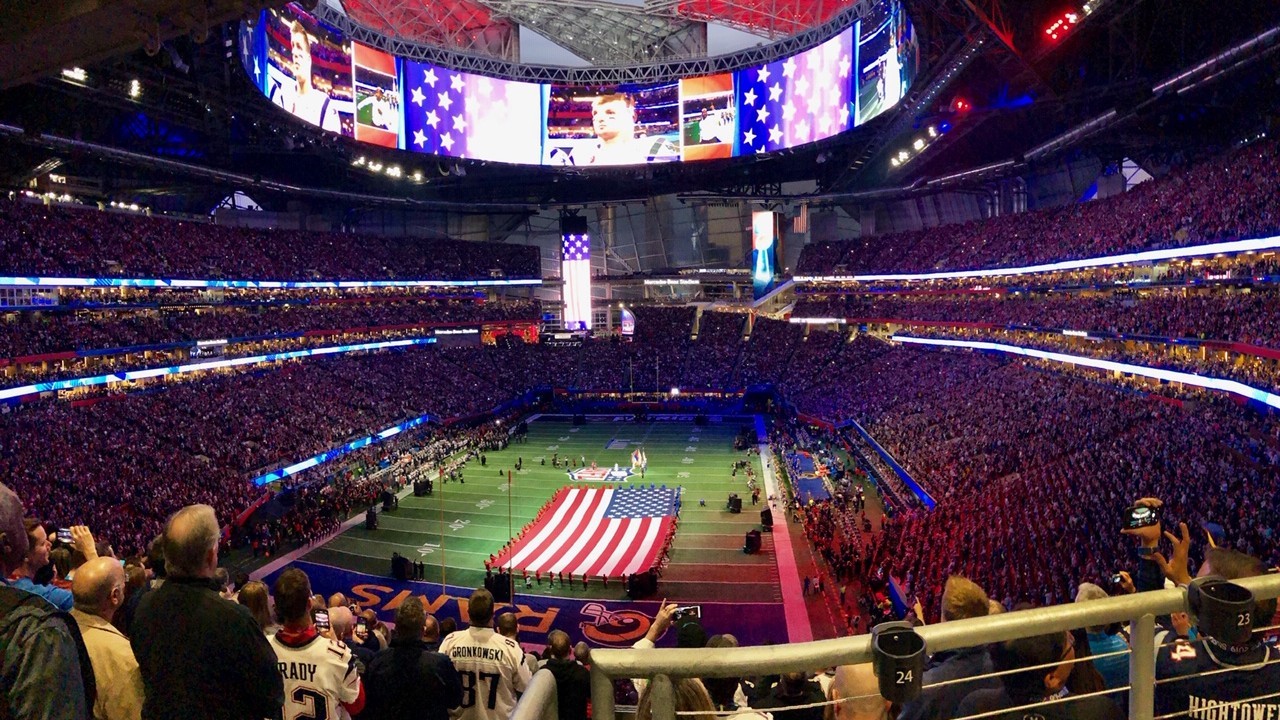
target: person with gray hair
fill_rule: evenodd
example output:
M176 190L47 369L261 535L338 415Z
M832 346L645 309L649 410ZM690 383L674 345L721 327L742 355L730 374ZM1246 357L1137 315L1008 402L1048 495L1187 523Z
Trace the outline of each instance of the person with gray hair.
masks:
M215 579L220 531L214 509L206 505L190 505L171 515L164 528L162 542L167 580L161 587L145 594L140 601L131 628L131 643L140 668L146 693L142 715L148 720L200 718L262 718L279 716L284 701L283 686L275 654L248 608L221 598Z
M128 639L112 624L116 611L124 604L126 579L123 567L111 557L99 557L84 563L76 572L72 588L75 604L72 614L79 628L89 655L97 689L97 697L92 713L95 720L140 720L144 696L141 673Z
M569 658L571 650L569 637L564 631L554 630L547 635L549 657L545 666L555 678L556 682L558 716L559 720L584 720L587 716L587 705L590 698L590 676L585 666Z
M12 587L0 580L0 700L5 704L0 709L0 715L21 720L83 720L94 703L93 676L75 621L55 608L38 595ZM22 565L28 554L29 548L22 504L16 494L0 482L0 578L5 577Z

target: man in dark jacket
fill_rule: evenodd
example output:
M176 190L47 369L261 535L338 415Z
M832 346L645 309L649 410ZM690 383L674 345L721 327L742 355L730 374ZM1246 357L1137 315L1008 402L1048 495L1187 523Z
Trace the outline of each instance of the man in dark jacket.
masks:
M569 658L570 648L569 636L562 631L554 630L548 636L548 650L551 656L545 666L553 675L556 680L559 720L584 720L587 716L587 706L590 695L590 673L581 663Z
M388 648L378 654L368 666L365 677L367 700L361 720L448 720L450 710L460 706L463 700L461 679L451 660L443 654L427 649L424 643L424 628L428 620L419 597L411 597L404 601L397 610L394 633Z
M0 717L11 717L17 720L81 720L88 718L93 698L86 694L85 670L90 681L93 677L74 621L42 598L26 591L8 587L0 580L0 658ZM0 577L6 577L22 563L28 552L28 541L23 522L24 510L18 496L0 483Z
M992 671L992 663L985 645L934 654L930 659L923 676L924 688L919 696L905 704L899 716L899 720L941 720L954 717L956 708L969 693L982 689L998 688L1000 684L995 678L987 677L967 683L956 683L933 687L929 687L942 682L989 675ZM942 598L941 618L943 622L987 616L989 611L988 596L980 586L960 576L951 576L946 582Z
M277 657L248 609L221 597L215 583L220 533L214 509L206 505L189 505L169 518L163 533L167 581L141 598L133 623L131 642L145 686L144 720L224 718L234 720L279 717L283 706L283 682L277 667Z

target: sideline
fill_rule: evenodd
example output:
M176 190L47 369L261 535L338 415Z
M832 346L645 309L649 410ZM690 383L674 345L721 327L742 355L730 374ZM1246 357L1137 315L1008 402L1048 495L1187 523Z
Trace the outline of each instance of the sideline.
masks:
M801 586L800 574L793 549L788 525L789 519L785 508L780 510L774 503L769 503L773 511L774 523L773 538L785 619L790 643L813 641L813 632ZM755 419L766 497L781 498L778 485L772 469L774 458L767 441L767 432L762 416L756 415Z

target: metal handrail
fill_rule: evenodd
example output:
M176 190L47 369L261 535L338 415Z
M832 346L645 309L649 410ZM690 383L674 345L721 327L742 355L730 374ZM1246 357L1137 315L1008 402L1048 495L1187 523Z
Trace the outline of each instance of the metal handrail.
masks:
M654 720L675 720L671 679L685 677L750 677L872 661L871 636L859 636L783 645L716 649L596 649L592 650L591 680L593 717L597 720L615 720L613 680L624 678L663 679L653 685ZM1131 647L1151 649L1130 654L1130 684L1129 717L1133 720L1152 720L1154 711L1156 616L1188 611L1186 590L1176 588L1128 595L917 627L930 654L1068 630L1124 622L1131 624ZM1259 600L1280 597L1280 573L1234 581L1251 590ZM516 710L520 720L532 720L540 710L531 706L538 702L528 692Z

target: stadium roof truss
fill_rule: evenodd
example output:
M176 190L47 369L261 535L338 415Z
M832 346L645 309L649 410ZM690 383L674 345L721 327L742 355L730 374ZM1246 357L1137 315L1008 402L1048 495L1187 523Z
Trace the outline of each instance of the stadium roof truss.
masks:
M715 5L821 6L829 1L834 9L826 21L773 42L728 55L705 57L705 26L698 22L646 12L641 8L594 0L574 0L570 6L563 0L486 0L474 4L474 15L454 15L464 0L452 0L435 18L427 37L467 34L466 42L440 44L416 42L405 37L415 32L403 20L405 13L418 13L416 0L395 6L394 0L344 0L348 10L359 4L382 3L386 6L375 16L350 14L325 2L316 9L317 16L342 30L352 39L396 55L459 70L515 80L585 85L657 82L685 76L714 74L773 61L820 44L870 12L878 0L737 0L722 0ZM511 29L521 24L571 46L574 53L596 58L592 67L541 66L517 63L468 38L505 22ZM701 43L703 56L663 61L672 54L696 48ZM714 4L700 0L692 3L658 0L664 6L701 6ZM469 17L477 23L474 31L460 29ZM387 25L402 28L400 33L389 32ZM428 21L419 14L412 15L422 21L416 27Z
M664 59L701 57L706 54L706 23L718 23L759 36L764 41L778 40L826 23L841 11L864 0L446 0L438 3L424 0L340 0L345 11L357 23L397 39L514 60L518 59L511 39L520 25L529 28L595 65L622 64Z

